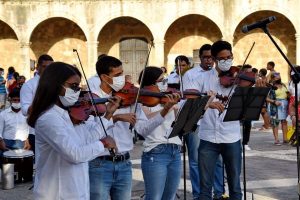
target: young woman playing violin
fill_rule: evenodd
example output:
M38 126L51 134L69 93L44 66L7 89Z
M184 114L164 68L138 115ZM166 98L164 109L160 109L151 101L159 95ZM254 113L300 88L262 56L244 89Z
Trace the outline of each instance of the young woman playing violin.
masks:
M167 137L171 130L171 125L175 118L175 107L180 97L177 93L172 95L168 95L169 101L163 105L159 104L153 107L142 106L142 109L148 119L155 118L159 119L159 122L156 127L150 128L146 131L140 134L145 138L143 155L142 156L142 162L141 166L143 174L145 187L145 200L175 199L176 191L180 182L181 170L181 160L180 156L181 144L181 140L177 137L169 139ZM140 84L142 88L147 86L160 85L163 80L163 71L157 67L145 67L144 81ZM141 80L141 76L140 74L139 83Z
M68 107L74 105L79 96L81 75L79 71L71 65L60 62L54 62L47 67L40 78L38 87L32 105L32 110L28 118L28 124L35 128L36 138L36 170L34 190L35 199L53 200L58 199L74 199L89 200L89 188L87 165L88 161L100 155L104 150L104 148L115 148L115 143L109 136L100 140L103 135L103 131L98 128L93 128L83 129L86 134L80 134L76 131L67 111Z

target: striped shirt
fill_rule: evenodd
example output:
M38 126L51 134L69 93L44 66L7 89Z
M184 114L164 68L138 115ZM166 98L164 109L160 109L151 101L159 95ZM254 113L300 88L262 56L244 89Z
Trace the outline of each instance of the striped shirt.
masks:
M3 83L4 79L3 76L0 76L0 94L6 94L6 92L5 83Z

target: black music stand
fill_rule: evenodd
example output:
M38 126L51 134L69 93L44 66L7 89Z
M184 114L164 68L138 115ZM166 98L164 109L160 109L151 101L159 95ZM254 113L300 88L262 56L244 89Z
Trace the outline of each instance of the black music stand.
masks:
M174 122L173 121L172 128L173 128L168 138L173 138L171 137L179 136L182 141L183 147L182 146L183 154L183 167L184 173L183 171L184 179L184 200L186 200L186 143L184 135L196 130L197 124L199 120L203 115L205 111L204 109L210 97L211 96L202 96L204 97L199 97L195 99L187 99L187 100L177 115L177 117Z
M243 124L243 135L245 135L245 131L244 120L258 120L261 112L262 107L264 103L269 92L270 88L262 87L237 87L232 97L230 98L229 103L226 114L223 120L224 122L240 120ZM244 200L246 200L246 177L245 156L245 152L244 143L243 146L243 174L244 196Z

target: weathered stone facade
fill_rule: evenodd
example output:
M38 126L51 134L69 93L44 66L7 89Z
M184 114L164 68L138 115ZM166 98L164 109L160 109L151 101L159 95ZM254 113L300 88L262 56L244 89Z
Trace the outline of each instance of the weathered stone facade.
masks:
M32 75L29 65L31 59L35 61L40 54L45 53L52 55L54 59L78 65L78 61L72 50L77 49L88 75L95 74L95 64L98 54L104 53L120 57L120 41L125 39L140 38L149 42L153 40L155 45L150 55L149 64L159 66L167 66L171 71L175 56L183 54L193 58L193 52L205 43L211 43L220 39L226 40L233 44L234 60L235 64L242 64L253 42L257 43L247 62L258 68L265 67L268 61L273 60L276 64L276 68L282 75L285 83L288 79L288 68L286 63L265 34L260 30L254 30L247 34L240 33L242 26L270 16L276 16L277 20L269 25L269 30L292 63L300 64L300 19L297 14L300 7L300 0L154 0L34 0L0 0L0 66L6 68L14 65L18 71L28 77Z

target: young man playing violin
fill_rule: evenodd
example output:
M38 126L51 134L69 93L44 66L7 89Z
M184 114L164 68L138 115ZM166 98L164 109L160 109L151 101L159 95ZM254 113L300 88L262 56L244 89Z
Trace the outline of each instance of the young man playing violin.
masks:
M211 194L215 173L215 169L216 163L220 155L221 155L225 164L228 179L229 193L230 199L236 199L234 200L242 199L242 196L240 184L241 160L241 143L240 126L239 121L223 122L223 119L226 113L224 110L224 104L216 99L209 106L199 124L198 133L200 138L199 153L199 159L200 187L201 188L200 195L201 200L212 200L212 194ZM228 96L231 87L226 88L221 85L219 79L219 74L223 71L227 71L231 68L233 56L231 45L225 41L217 41L212 45L211 52L213 60L215 63L215 68L203 73L194 81L194 85L192 89L197 89L199 92L212 91L218 94Z
M148 120L139 105L136 113L133 113L134 106L128 106L117 109L113 117L114 125L107 133L116 140L117 149L116 156L111 156L108 151L107 151L89 163L90 187L90 194L91 200L108 200L109 198L116 200L127 200L131 199L132 175L132 164L131 164L129 151L133 150L133 135L129 125L133 126L136 131L141 134L158 126L161 122L161 118L157 117L154 117ZM125 77L123 74L123 69L121 61L115 57L105 56L97 61L96 66L97 73L101 80L100 88L96 91L91 91L102 98L111 97L113 93L121 90L125 84Z
M192 186L193 199L200 199L200 181L201 177L199 176L198 157L198 151L200 140L198 134L198 127L195 131L188 134L185 137L187 145L189 159L190 175ZM189 70L184 74L183 79L183 89L198 89L192 84L197 83L197 79L201 78L203 73L213 69L213 65L214 65L211 53L211 44L205 44L200 47L199 51L200 65L193 68ZM214 199L221 199L224 192L223 175L223 166L222 159L221 155L217 161L215 173L214 188ZM209 91L203 90L200 92L207 92ZM199 126L199 121L198 124Z

